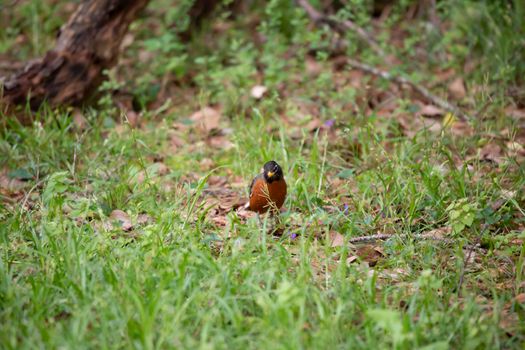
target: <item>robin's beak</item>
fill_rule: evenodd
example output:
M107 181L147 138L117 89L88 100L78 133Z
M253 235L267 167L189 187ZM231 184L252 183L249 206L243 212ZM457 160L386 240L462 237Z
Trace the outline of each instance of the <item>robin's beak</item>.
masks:
M273 177L273 176L275 173L271 171L267 172L268 179L269 178Z

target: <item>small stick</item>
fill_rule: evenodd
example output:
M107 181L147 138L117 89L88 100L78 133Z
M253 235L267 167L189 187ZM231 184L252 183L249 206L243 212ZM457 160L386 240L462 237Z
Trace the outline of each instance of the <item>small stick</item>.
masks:
M429 90L401 76L397 76L390 73L349 58L348 57L347 63L352 67L393 82L402 85L404 84L409 86L423 96L423 97L437 106L442 108L458 116L462 121L471 121L473 118L463 112L456 106L430 92Z
M462 285L464 281L464 277L468 263L469 263L471 256L475 246L473 245L469 247L469 250L467 255L463 263L463 264L460 276L458 283L457 289L458 297L461 297L461 291Z
M351 238L348 243L361 243L375 241L382 240L386 240L393 237L395 235L385 234L374 234L376 235L363 236Z
M416 240L431 240L440 242L448 244L452 244L456 242L451 239L442 237L438 237L434 235L426 233L417 235L402 234L398 235L388 234L379 234L356 237L349 239L348 243L354 244L378 241L384 241L394 237L403 238L412 238ZM470 249L481 249L480 244L476 244L472 245L466 245L463 247Z

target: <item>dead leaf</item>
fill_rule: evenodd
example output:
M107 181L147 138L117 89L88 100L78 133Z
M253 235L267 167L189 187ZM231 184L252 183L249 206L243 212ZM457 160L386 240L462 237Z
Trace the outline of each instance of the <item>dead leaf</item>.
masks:
M424 118L420 120L421 126L420 130L424 128L425 129L429 131L434 133L438 133L441 131L442 127L438 120L428 118Z
M448 130L452 134L458 136L469 136L473 134L473 128L467 123L458 119L454 114L449 112L444 115L442 122L444 130Z
M512 142L512 141L507 143L507 147L510 152L514 154L519 154L525 156L525 149L523 145L518 142Z
M216 149L220 149L225 150L231 149L234 146L232 142L231 142L224 136L213 136L208 139L208 142L210 146Z
M245 203L245 199L242 198L238 195L236 194L229 197L222 198L220 203L219 205L219 209L224 212L229 212L236 209L240 207Z
M513 199L516 196L517 192L517 191L508 190L504 189L501 190L501 195L503 199L509 200Z
M73 123L75 126L77 130L82 131L86 129L88 123L83 114L79 108L75 108L73 111Z
M142 225L144 225L148 223L153 221L153 220L148 214L142 213L144 214L139 214L138 218L137 219L137 224Z
M514 299L517 303L521 304L525 304L525 293L521 293L517 295Z
M456 121L451 125L450 125L449 129L452 134L458 136L471 136L474 132L472 127L467 123L463 121Z
M134 41L134 35L130 33L127 33L122 40L120 47L121 52L122 51L125 51L128 47L132 45Z
M230 22L232 21L219 20L217 20L213 22L212 29L215 32L220 34L229 30L233 27L233 23Z
M138 58L140 62L145 63L150 62L155 58L155 54L153 51L143 50L139 50L138 54Z
M383 247L377 246L375 246L374 249L374 251L380 254L380 255L384 257L385 256L386 256L382 248Z
M434 133L440 133L442 129L442 124L438 119L432 118L414 118L413 115L399 114L401 115L397 115L397 119L405 135L410 138L414 137L417 133L424 129Z
M151 179L152 178L160 176L164 176L168 174L170 171L169 169L164 163L160 162L155 162L146 169L142 170L137 174L136 179L137 183L143 183L147 176Z
M449 69L439 70L435 73L435 77L436 76L438 81L442 82L442 83L447 81L452 78L455 74L455 71L451 68L447 68Z
M238 217L242 219L247 219L255 217L257 215L255 212L248 210L242 204L236 211Z
M502 163L502 150L500 146L498 144L494 143L488 143L480 149L480 159L485 160L492 161L498 164Z
M217 226L221 227L225 227L227 224L227 217L223 215L221 216L213 216L211 219L212 222Z
M139 126L140 122L139 114L133 109L133 97L128 94L122 93L114 96L114 99L117 105L123 114L124 120L129 123L129 124L133 129Z
M511 106L505 108L505 112L509 117L517 119L525 119L525 109L519 109L515 107Z
M267 87L260 85L256 85L251 88L250 94L253 98L257 99L261 99L267 91L268 90Z
M513 335L517 330L517 326L520 322L520 320L517 313L511 311L507 309L503 309L499 314L499 321L500 319L499 326L503 329L505 329L506 333L511 334Z
M354 69L352 69L347 73L350 81L350 86L354 87L355 88L362 88L364 84L363 83L365 76L364 72L360 70Z
M434 239L442 239L451 234L452 230L450 226L445 226L428 231L421 234L422 237L430 237Z
M309 121L305 127L308 131L313 132L314 132L320 128L322 124L320 119L318 118L314 118L310 121Z
M177 151L180 147L184 146L185 142L182 139L178 134L179 133L175 132L172 131L169 135L169 142L171 147L171 151L173 152Z
M346 264L349 265L354 262L358 260L358 257L354 255L350 256L346 259Z
M472 72L479 67L479 62L476 61L471 59L465 62L463 69L464 74L468 74Z
M451 97L457 100L460 100L466 97L466 91L464 83L462 78L460 77L459 77L455 79L448 85L449 94L450 92Z
M206 171L211 169L215 167L215 164L212 159L208 158L204 158L199 162L201 170Z
M409 275L409 272L404 269L400 268L395 268L393 269L387 269L380 272L379 273L379 277L381 278L393 280L399 280L403 277Z
M424 105L417 113L418 115L428 117L435 117L444 115L445 113L442 109L433 105Z
M308 56L305 61L305 68L307 73L312 76L317 76L321 73L322 69L322 66L313 58L309 56Z
M1 193L5 193L8 195L12 194L16 194L29 185L29 183L25 181L21 181L21 180L15 177L10 177L7 173L7 171L3 171L0 175L0 191Z
M170 171L169 169L164 163L160 162L155 162L152 166L152 168L154 168L157 175L159 176L163 176L167 175Z
M190 116L190 120L191 120L195 123L196 127L207 133L215 129L218 129L221 117L221 114L216 110L210 107L205 107Z
M358 256L364 261L368 262L369 266L372 267L376 265L385 255L381 248L379 247L368 244L360 246L359 246L356 251L356 255Z
M227 184L228 180L226 177L222 176L215 175L211 175L208 179L208 181L207 182L210 187L222 187Z
M128 214L126 212L117 209L112 211L110 215L110 219L113 221L117 221L120 223L120 227L125 231L130 231L133 227L131 220Z
M125 112L125 118L132 128L135 128L140 126L140 115L136 112L133 110L128 110L126 111Z
M242 176L235 176L230 182L230 186L233 188L237 188L237 189L241 188L245 189L248 185L245 180Z
M333 249L333 247L338 247L343 246L345 241L344 236L339 233L335 231L330 231L329 236L330 234L330 245Z

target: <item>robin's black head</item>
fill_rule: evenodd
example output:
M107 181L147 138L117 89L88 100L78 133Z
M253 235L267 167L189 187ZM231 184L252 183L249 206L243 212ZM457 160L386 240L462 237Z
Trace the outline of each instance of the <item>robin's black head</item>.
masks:
M273 160L266 163L265 162L263 173L265 180L269 183L283 179L284 176L281 167Z

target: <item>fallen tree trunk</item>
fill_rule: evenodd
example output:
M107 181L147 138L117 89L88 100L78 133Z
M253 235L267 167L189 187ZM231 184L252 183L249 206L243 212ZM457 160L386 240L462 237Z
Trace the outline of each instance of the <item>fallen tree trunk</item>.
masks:
M3 85L3 100L7 105L28 103L32 109L37 109L45 100L52 106L66 104L75 105L83 101L95 90L102 80L102 72L115 65L118 59L119 48L131 22L135 19L141 10L148 4L149 0L86 0L81 4L65 25L61 28L55 47L42 58L29 63L24 69L5 81Z

